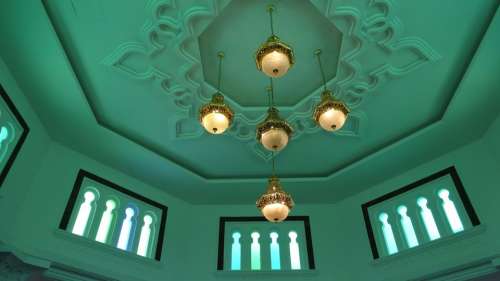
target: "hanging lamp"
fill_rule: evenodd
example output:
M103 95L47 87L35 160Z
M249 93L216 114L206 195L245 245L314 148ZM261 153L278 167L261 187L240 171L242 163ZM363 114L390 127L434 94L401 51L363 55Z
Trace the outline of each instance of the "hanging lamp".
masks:
M286 120L282 119L279 115L279 111L274 105L274 95L273 82L271 77L270 79L271 84L268 89L269 93L268 97L269 99L269 105L268 114L264 121L257 125L256 134L257 139L267 150L274 151L279 151L283 149L287 144L290 138L293 133L293 129Z
M224 97L221 93L222 60L224 56L224 52L219 52L218 55L219 59L218 76L217 92L213 94L212 98L210 102L202 106L199 111L199 120L201 124L205 129L205 130L211 134L221 134L231 125L234 113L229 106L224 103Z
M294 202L290 194L285 192L282 187L279 179L276 175L275 170L275 156L273 152L272 161L272 176L268 180L268 184L266 192L257 200L256 205L257 208L260 209L263 215L268 221L273 222L280 222L286 219L290 211L294 206Z
M268 5L268 10L270 18L271 35L259 48L256 53L256 62L258 70L261 71L270 77L274 78L283 77L294 64L294 58L293 49L288 45L280 40L278 36L275 36L273 22L273 12L276 8L272 5Z
M343 127L350 111L346 105L341 101L335 98L330 90L327 89L326 80L322 65L320 56L322 51L319 49L314 52L317 57L320 70L323 82L323 91L321 94L321 101L316 107L313 113L313 118L320 127L327 131L333 132L338 130Z

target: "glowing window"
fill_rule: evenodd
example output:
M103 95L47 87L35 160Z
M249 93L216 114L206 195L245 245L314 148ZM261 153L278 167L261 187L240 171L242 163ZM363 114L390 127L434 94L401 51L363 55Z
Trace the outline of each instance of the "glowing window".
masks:
M220 221L219 234L220 232L219 241L218 270L243 271L286 271L315 269L311 235L309 223L309 218L304 216L289 216L286 221L279 223L270 223L262 217L222 217Z
M88 230L88 226L92 211L93 207L93 203L96 198L96 194L91 191L86 191L83 197L83 201L80 206L77 215L76 219L73 226L72 233L80 236L84 236L86 234L86 230Z
M270 247L271 265L271 269L274 270L279 270L281 269L280 250L279 244L277 240L279 236L277 232L274 232L270 233L271 242Z
M407 245L411 248L415 247L419 245L418 241L413 225L411 218L407 215L408 210L406 206L402 205L400 206L399 206L397 210L400 216L400 221L404 234Z
M149 250L150 241L152 236L153 228L152 223L153 225L153 219L151 215L145 215L143 219L143 225L141 229L138 247L137 252L137 254L145 257L148 256Z
M440 239L463 232L480 224L479 219L466 193L465 189L455 168L450 167L372 200L362 205L363 213L368 236L374 258L398 254L406 250L417 248L428 243L439 243Z
M387 221L389 217L387 213L382 213L379 215L379 219L381 223L381 228L388 254L390 255L398 252L398 249L394 235L391 224Z
M81 170L78 175L69 201L60 224L60 229L66 230L76 235L85 237L92 241L97 241L98 245L107 244L121 250L135 253L139 256L161 260L162 241L165 230L166 207L88 172Z
M231 246L231 270L241 270L241 246L240 241L241 235L238 231L232 234L233 242Z
M422 197L417 200L417 204L420 206L421 210L420 209L420 214L424 223L425 227L426 230L430 240L434 240L440 238L441 236L435 221L432 211L428 208L427 203L428 205L428 201L426 198Z
M295 231L291 231L288 235L290 239L289 247L290 253L291 270L301 270L300 253L299 246L297 240L297 234Z
M450 194L449 190L445 189L441 189L438 194L439 196L442 200L442 207L444 210L447 219L451 228L454 233L460 232L464 230L464 227L461 220L455 205L453 201L449 198Z
M0 187L1 187L21 148L29 132L29 127L2 86L0 84L0 97L1 95L0 104Z
M116 207L116 202L113 200L109 200L107 201L106 202L106 208L102 215L98 230L96 237L96 241L103 243L106 243L108 240L109 233L111 229L111 225L113 221L114 215L113 211Z
M260 234L257 232L253 232L251 235L252 240L251 247L251 269L254 270L260 270L261 268L261 263L260 246L259 242Z

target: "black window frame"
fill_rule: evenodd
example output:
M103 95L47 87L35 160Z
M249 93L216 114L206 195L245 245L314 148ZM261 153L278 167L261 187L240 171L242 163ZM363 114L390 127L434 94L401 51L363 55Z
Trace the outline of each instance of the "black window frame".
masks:
M82 186L83 180L87 178L99 183L138 200L157 208L161 210L160 229L159 227L158 237L156 245L156 250L154 259L160 262L162 253L165 236L165 232L168 208L167 206L145 197L97 175L82 169L80 169L78 173L70 196L66 207L60 222L59 228L66 231L78 197Z
M10 111L14 116L16 120L20 125L24 129L19 139L6 162L5 166L0 173L0 188L3 184L19 153L27 137L30 130L29 127L24 119L2 85L0 83L0 95L6 104Z
M474 227L480 225L480 220L469 198L455 166L451 166L442 170L395 190L363 204L361 205L366 229L369 240L372 253L374 259L380 258L376 243L372 226L370 221L368 209L370 207L397 196L419 187L430 182L446 176L450 176L454 184L461 201L471 222Z
M264 222L268 221L263 217L251 216L242 216L238 217L220 217L219 222L219 234L218 249L217 270L220 271L224 270L224 255L225 247L224 243L225 235L225 226L226 222ZM308 258L309 270L315 270L315 262L313 249L311 229L309 216L290 216L283 222L290 221L302 221L304 225L304 229L307 253Z

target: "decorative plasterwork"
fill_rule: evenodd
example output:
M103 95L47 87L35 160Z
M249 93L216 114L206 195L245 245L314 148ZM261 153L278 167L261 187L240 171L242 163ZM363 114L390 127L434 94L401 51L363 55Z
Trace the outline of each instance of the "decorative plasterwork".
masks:
M172 115L170 124L172 137L177 139L196 138L204 136L204 131L197 123L197 111L200 106L208 101L215 90L204 80L197 38L229 2L213 0L185 8L176 0L151 0L147 6L150 16L146 20L140 32L140 41L125 42L118 47L102 61L117 71L137 80L149 80L158 86L162 92L169 96L177 111ZM335 94L346 102L352 111L347 125L336 134L340 136L361 136L365 118L360 106L364 98L389 80L401 77L428 63L439 59L437 52L422 39L414 36L403 36L403 28L401 20L394 14L394 3L390 0L360 0L338 5L336 0L313 0L312 2L328 20L332 22L343 34L342 44L336 77L327 82ZM267 160L272 155L255 142L255 126L264 119L266 111L259 108L245 107L226 97L226 101L236 112L233 124L228 133L235 138L244 143L258 155ZM294 128L296 138L319 131L311 117L320 95L319 89L310 93L304 93L303 99L293 106L280 108L281 113ZM363 57L371 54L378 58L378 62L366 62ZM398 58L397 64L393 56L397 54ZM401 64L402 57L407 60Z

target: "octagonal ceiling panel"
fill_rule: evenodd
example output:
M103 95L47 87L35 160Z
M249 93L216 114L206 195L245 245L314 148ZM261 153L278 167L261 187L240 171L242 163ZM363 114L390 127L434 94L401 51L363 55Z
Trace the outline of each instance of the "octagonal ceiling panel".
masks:
M269 2L277 5L276 22L277 33L297 49L297 63L288 76L276 82L278 106L296 131L293 141L278 157L278 172L285 177L325 177L438 120L442 116L464 69L459 62L475 48L468 35L458 28L474 21L464 22L457 11L449 22L443 22L439 16L426 14L427 24L420 24L422 4L406 3L397 8L391 0L315 1L297 0L289 1L182 1L150 0L145 4L139 1L46 1L47 9L95 116L100 125L207 179L261 178L268 175L270 155L255 142L254 126L264 118L266 77L255 69L252 52L269 35L265 7ZM237 113L234 124L225 136L213 136L205 134L197 122L197 112L200 105L208 101L212 93L217 51L228 44L224 84L224 89L230 104ZM348 123L339 133L331 134L320 131L311 120L311 112L319 99L320 83L316 61L311 52L318 47L325 48L325 66L329 79L328 84L353 110ZM241 43L228 42L234 34L240 34ZM453 1L446 1L448 10L453 11ZM446 41L437 31L446 29ZM439 51L432 48L433 43L439 44ZM418 112L414 112L415 104L421 105Z
M270 82L268 77L257 71L254 56L255 51L270 35L269 15L266 9L266 2L258 1L232 1L199 37L199 45L204 78L208 85L215 88L217 84L217 51L223 51L226 55L223 65L223 83L222 92L234 102L243 107L266 107L268 102L266 89ZM323 50L322 59L327 80L333 79L336 73L342 38L342 34L310 1L296 0L290 0L283 4L279 4L279 9L273 13L275 34L292 47L298 60L286 75L274 81L275 87L275 102L283 107L294 106L319 88L322 80L313 54L316 49Z

